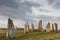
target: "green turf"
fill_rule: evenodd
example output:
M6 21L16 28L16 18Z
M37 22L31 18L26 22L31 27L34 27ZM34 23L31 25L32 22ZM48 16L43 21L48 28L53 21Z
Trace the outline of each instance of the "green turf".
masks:
M51 33L41 32L31 32L24 34L23 31L18 30L14 32L14 37L15 38L11 39L6 38L6 31L1 31L0 34L0 40L60 40L60 33L50 32Z

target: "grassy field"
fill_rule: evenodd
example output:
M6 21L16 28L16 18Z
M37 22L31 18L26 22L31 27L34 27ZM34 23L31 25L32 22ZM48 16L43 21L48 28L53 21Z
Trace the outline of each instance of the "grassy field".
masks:
M6 38L6 30L0 30L0 40L60 40L60 33L56 33L52 32L51 33L41 32L30 32L26 34L22 33L24 32L20 30L15 30L14 35L16 36L12 39L10 39Z

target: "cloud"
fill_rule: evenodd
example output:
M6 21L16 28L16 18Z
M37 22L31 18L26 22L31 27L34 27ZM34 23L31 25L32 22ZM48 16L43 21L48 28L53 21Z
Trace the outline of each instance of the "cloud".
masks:
M23 16L26 16L26 14L28 11L30 13L32 12L31 8L33 5L34 7L39 7L40 5L36 3L30 2L29 1L26 1L22 3L21 1L23 0L5 0L5 1L4 0L0 0L1 3L0 4L2 6L0 7L0 14L8 17L7 17L20 18L24 19L24 17ZM24 1L24 0L23 1Z
M0 0L0 2L1 4L0 5L1 5L0 10L1 12L0 13L1 15L4 15L8 17L13 17L13 18L21 18L21 19L24 19L26 15L26 13L30 13L31 14L32 13L33 14L33 10L35 12L36 15L42 14L43 15L44 14L44 15L50 15L50 12L52 16L52 14L51 11L54 11L54 9L52 8L53 5L50 6L48 5L47 0L6 0L4 1L4 0ZM45 13L48 13L48 14L45 14ZM54 4L57 3L55 2ZM59 3L59 2L57 1ZM16 8L16 9L15 9ZM35 10L35 11L34 10ZM40 13L41 12L41 13ZM54 13L53 13L54 14ZM24 16L24 17L23 17Z
M16 24L17 26L22 26L20 25L21 24L23 25L24 21L28 20L26 18L27 15L26 14L28 12L31 13L32 11L31 11L31 8L33 5L35 7L41 6L39 4L34 3L33 2L31 3L31 2L26 1L22 3L20 0L18 2L17 0L0 0L0 16L1 18L0 19L1 19L0 21L2 21L0 22L1 23L1 26L4 25L3 27L8 27L6 26L7 25L7 19L8 19L8 17L9 17L13 19L13 21L15 21L14 23L16 23L17 22L18 24ZM5 22L3 22L3 18ZM3 17L1 17L2 15ZM6 19L5 19L6 16ZM21 2L21 3L20 2ZM1 18L2 18L2 19ZM22 21L21 21L22 20ZM21 23L20 23L21 22Z
M49 5L53 3L55 1L53 0L47 0Z
M60 9L60 0L54 0L52 4L52 8L57 10Z
M59 17L60 14L60 10L59 9L60 9L60 1L59 0L0 0L0 16L1 18L0 18L1 20L0 20L1 22L0 23L1 23L1 25L6 25L7 20L9 16L10 18L12 18L12 20L13 20L14 24L16 24L19 27L19 26L24 26L24 24L27 20L29 23L32 23L33 22L37 26L36 24L37 24L40 19L43 19L44 22L47 22L50 17L52 21L54 17ZM3 22L3 18L5 22ZM59 21L57 20L57 21ZM2 15L2 16L1 16ZM45 24L45 23L44 24Z
M2 6L3 5L13 8L17 8L18 6L18 2L17 4L16 0L0 0L0 5Z

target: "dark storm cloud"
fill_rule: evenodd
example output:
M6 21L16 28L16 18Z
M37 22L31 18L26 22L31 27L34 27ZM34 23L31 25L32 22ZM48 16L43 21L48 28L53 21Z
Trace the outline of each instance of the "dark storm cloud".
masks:
M20 25L20 23L19 23L20 21L18 21L19 20L21 19L22 21L28 21L28 22L36 23L37 24L36 20L37 21L37 19L43 19L43 21L45 21L45 22L48 21L49 18L51 18L52 19L52 17L49 16L40 15L37 17L36 18L32 17L33 15L30 18L29 15L27 15L29 13L30 15L32 14L32 7L35 7L36 8L40 7L40 6L43 7L44 6L43 3L41 2L41 4L40 3L36 3L31 1L26 1L26 0L23 0L24 2L21 2L21 0L0 0L0 15L1 15L0 17L3 16L3 18L2 19L0 18L0 19L3 20L4 18L6 19L5 16L8 17L12 18L12 19L17 20L16 23ZM59 8L60 7L60 3L59 3L60 1L56 0L56 2L54 2L54 5L52 5L53 7L52 9L54 8ZM40 11L42 11L42 12L49 12L49 10L46 10L46 9L40 9ZM6 21L4 20L4 22L2 23L2 26L4 25L5 28L5 25L3 24ZM36 0L38 2L38 0ZM51 3L52 1L51 2L49 1ZM43 6L42 6L43 5ZM48 6L47 6L48 7ZM27 17L28 17L28 18ZM18 22L17 22L18 21Z
M25 0L24 5L28 5L29 7L33 6L36 7L40 7L40 4L35 3L31 1L29 2L30 1L26 1Z
M54 0L54 3L53 8L58 9L60 9L60 0Z
M20 0L16 1L18 0L0 0L0 15L1 15L13 18L18 19L16 18L26 20L25 16L28 16L26 14L27 12L30 13L32 12L31 8L32 6L37 7L41 6L40 5L36 3L26 1L23 3L22 4ZM17 2L20 1L20 3Z
M49 5L53 3L55 1L53 0L47 0Z
M13 8L17 8L18 7L18 3L14 1L17 1L15 0L0 0L0 6L3 5Z
M0 15L6 16L9 17L14 18L18 19L16 18L20 19L27 20L26 17L27 15L26 14L27 12L31 14L32 12L31 8L34 7L40 7L41 5L34 2L28 1L24 1L22 4L21 0L20 0L16 1L18 0L0 0ZM60 1L58 1L56 2L55 3L53 7L58 8L60 4L59 2L60 2ZM40 11L49 12L48 10L40 9ZM20 2L18 4L18 1ZM56 4L57 6L55 6ZM57 5L57 4L58 4L59 5ZM30 19L29 18L29 20L30 20Z

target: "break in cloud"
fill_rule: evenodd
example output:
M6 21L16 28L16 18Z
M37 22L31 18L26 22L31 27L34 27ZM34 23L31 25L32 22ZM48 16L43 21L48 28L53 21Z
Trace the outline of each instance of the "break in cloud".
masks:
M9 17L14 21L14 25L18 27L23 27L25 22L28 21L30 23L32 23L32 21L35 25L36 26L38 25L36 25L38 22L41 18L43 21L43 27L45 28L47 22L51 21L51 23L56 22L58 22L60 25L59 21L60 23L59 19L60 21L59 17L60 18L59 14L60 16L60 0L0 0L0 25L1 23L0 27L4 27L2 28L7 27L7 20ZM38 27L34 27L36 28Z

